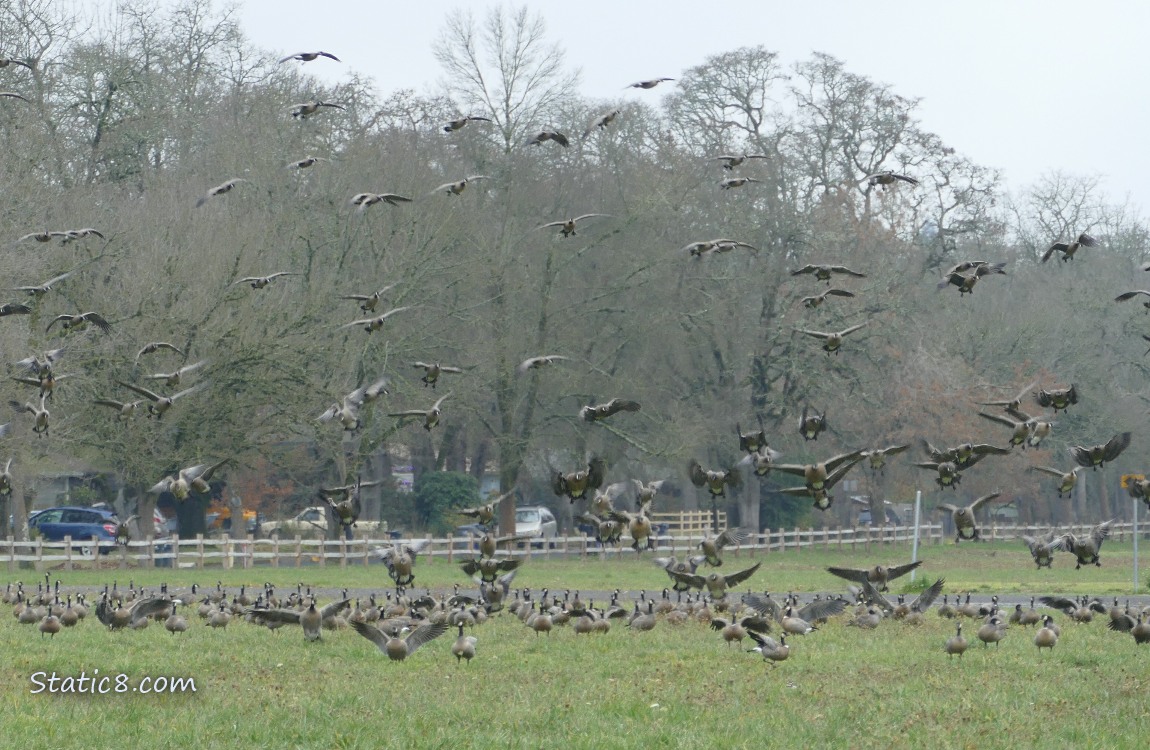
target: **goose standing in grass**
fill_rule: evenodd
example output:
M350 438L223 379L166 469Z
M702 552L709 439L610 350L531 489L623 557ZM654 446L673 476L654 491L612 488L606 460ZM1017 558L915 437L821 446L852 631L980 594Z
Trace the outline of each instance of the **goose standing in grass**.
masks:
M403 661L423 645L437 638L445 632L449 626L445 623L425 623L408 632L405 638L398 637L403 631L389 635L373 625L354 621L349 624L357 633L370 641L392 661Z
M1035 634L1033 641L1040 653L1043 648L1052 651L1058 640L1058 635L1053 628L1053 617L1049 615L1045 615L1043 622L1043 627L1038 629Z
M954 655L958 655L961 661L963 653L968 649L968 643L966 639L962 634L962 623L958 622L956 628L956 634L948 639L945 644L945 650L948 655L948 660L952 658Z
M476 656L477 637L464 634L464 623L459 623L458 637L453 643L451 649L452 655L456 657L458 663L464 659L469 665L471 660Z
M789 656L790 648L785 641L786 635L782 634L777 642L769 636L759 634L749 630L748 635L756 642L757 646L749 651L760 653L767 662L771 663L773 669L778 662L785 661Z
M177 613L177 605L173 600L171 607L169 616L165 619L164 624L166 630L174 635L177 633L187 632L188 624L185 618Z
M1001 640L1004 639L1007 633L1008 626L999 616L992 616L987 622L980 626L977 632L977 636L984 644L984 648L994 641L997 649Z

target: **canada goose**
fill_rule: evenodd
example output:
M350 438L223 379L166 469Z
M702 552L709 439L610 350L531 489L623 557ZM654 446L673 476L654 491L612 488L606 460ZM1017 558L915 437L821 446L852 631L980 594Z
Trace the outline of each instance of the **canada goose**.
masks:
M758 614L741 617L733 617L729 620L724 618L712 618L709 624L711 629L720 631L721 635L728 646L742 642L750 632L765 633L769 632L771 628L769 620Z
M956 536L956 545L962 540L976 540L980 538L975 515L979 508L988 502L998 497L1000 493L996 492L980 497L967 506L960 507L950 504L940 504L936 506L935 511L945 511L951 513L952 520L955 526Z
M184 375L194 371L208 364L208 360L201 360L195 363L181 367L174 371L169 373L156 373L144 376L145 379L158 380L164 380L167 387L178 387Z
M12 315L23 314L31 314L32 308L26 305L15 303L7 303L0 305L0 317L4 317Z
M767 446L767 438L761 414L756 415L759 426L758 430L745 433L741 431L741 425L736 421L736 434L739 439L740 452L741 451L751 455L758 453L761 448Z
M1127 489L1129 495L1133 498L1143 500L1150 508L1150 480L1144 479L1139 480L1130 480Z
M387 416L399 418L401 425L413 421L421 421L425 430L429 431L440 422L442 402L452 394L448 393L438 399L433 405L426 409L415 409L398 412L390 412Z
M441 374L445 373L460 374L464 372L463 368L451 366L443 366L438 363L427 363L420 361L412 363L413 368L424 369L424 374L420 380L424 383L425 387L430 386L433 390Z
M977 634L978 638L984 643L984 648L992 642L996 643L996 649L1001 640L1006 637L1008 626L999 616L992 616L986 623L979 627Z
M815 508L825 511L833 504L834 498L830 493L831 489L838 483L862 457L857 457L852 460L839 466L822 480L816 483L818 487L812 487L807 485L778 489L779 493L812 498Z
M343 397L337 402L333 404L318 417L316 421L325 422L338 419L345 431L355 431L361 426L360 409L363 404L363 389L357 389Z
M623 530L626 526L625 522L616 521L607 516L605 512L602 516L592 513L583 513L575 514L574 521L590 525L595 529L595 539L601 545L618 544L621 539ZM612 510L606 512L613 512Z
M210 492L209 481L217 470L231 460L226 458L214 464L202 464L180 469L175 476L167 476L147 491L154 494L170 492L180 501L185 500L193 491L200 494L206 494Z
M761 182L761 180L755 178L743 176L744 177L732 177L724 178L718 182L720 189L727 190L742 187L748 184Z
M827 300L828 296L834 296L852 298L856 296L853 292L836 288L830 288L817 295L809 296L801 298L801 302L806 308L814 309L820 306Z
M704 559L707 564L716 567L722 566L723 562L719 554L726 546L744 544L749 537L749 532L741 528L736 527L726 529L715 537L707 536L697 546L702 550Z
M830 475L843 465L852 466L862 460L863 451L858 450L836 455L824 461L804 465L796 464L773 464L773 470L803 477L805 485L809 490L818 490L823 489Z
M826 414L825 411L821 413L804 405L799 421L799 433L803 436L804 440L817 440L819 434L827 428Z
M1144 615L1140 613L1137 617L1137 621L1134 627L1130 631L1136 643L1140 645L1150 642L1150 624L1144 621Z
M34 68L27 62L16 58L0 57L0 69L8 67L11 65L16 65L24 67L30 70Z
M867 175L864 179L868 181L868 186L882 186L884 190L889 186L895 184L899 181L905 182L913 186L919 184L918 180L907 175L896 173L892 170L885 170L879 172Z
M559 235L565 238L577 235L576 226L577 222L590 218L597 217L608 217L611 215L600 213L588 213L576 217L554 221L541 225L537 229L556 227L560 228Z
M1078 399L1076 385L1072 384L1066 388L1049 389L1041 389L1034 394L1035 400L1040 406L1053 408L1055 412L1067 410L1069 405L1076 404Z
M325 107L338 109L346 112L346 108L342 105L315 100L310 102L301 103L294 106L291 112L293 119L298 119L303 120L317 113L320 109Z
M663 82L674 81L674 78L662 77L638 81L627 85L623 88L651 89Z
M1148 299L1141 304L1149 310L1150 310L1150 291L1140 289L1127 292L1121 294L1116 297L1114 301L1118 302L1127 301L1141 295L1146 296Z
M462 660L466 659L469 665L471 659L476 655L477 638L474 636L464 636L464 624L460 622L459 626L458 636L451 646L451 654L457 658L457 664Z
M679 252L687 252L689 256L699 258L708 254L725 252L742 247L756 252L757 248L749 243L725 238L697 241L690 243L679 250Z
M388 567L389 575L396 584L397 588L410 585L414 580L413 569L418 553L431 544L431 538L406 542L397 541L387 548L377 548L372 552Z
M854 271L842 265L808 264L802 268L791 272L792 277L805 274L813 274L817 280L824 281L829 285L832 275L838 273L860 278L865 278L867 274Z
M724 170L732 171L736 167L742 165L747 159L767 159L768 157L763 154L750 154L744 153L740 155L720 155L710 159L714 161L720 161Z
M468 115L452 120L443 126L443 130L448 133L454 132L463 128L470 122L474 121L491 122L493 121L489 118L481 116Z
M989 414L981 411L977 414L984 418L1011 428L1012 432L1009 442L1011 446L1020 446L1024 449L1026 448L1028 439L1031 433L1031 422L1028 420L1020 421L996 414Z
M958 612L954 605L951 605L948 601L948 597L944 594L942 606L940 605L938 613L940 617L944 617L950 619L954 619L958 614Z
M285 169L293 169L300 170L307 169L322 161L327 161L329 160L321 157L309 156L289 163L284 166Z
M229 192L239 184L249 181L244 178L234 178L210 189L202 196L197 200L196 207L200 207L212 198Z
M495 511L499 504L505 499L514 495L516 490L513 490L497 497L486 504L470 508L466 508L455 511L458 514L472 518L475 518L480 525L487 526L495 521Z
M170 612L168 616L164 621L164 625L166 630L174 635L178 633L186 632L188 625L186 619L177 613L177 605L173 600L170 607Z
M1026 545L1039 569L1044 567L1049 568L1051 567L1054 552L1062 549L1062 538L1052 538L1040 540L1035 537L1024 534L1021 538Z
M0 495L10 495L12 490L13 477L10 470L13 459L9 457L2 471L0 469ZM4 437L7 433L8 429L2 429L10 426L8 424L0 426L0 437Z
M480 558L463 561L460 565L464 573L469 576L478 577L482 583L494 583L499 579L501 574L512 572L518 569L522 561L518 559L510 558L497 559L492 556L484 556ZM514 537L510 539L518 540L522 538Z
M909 444L898 444L885 447L865 450L861 451L861 458L868 461L868 467L873 472L883 473L885 466L887 457L899 454L903 452L909 448Z
M1058 640L1058 636L1052 628L1053 622L1053 618L1047 614L1043 620L1043 627L1037 630L1033 639L1034 644L1038 647L1039 653L1044 647L1052 651Z
M183 351L171 343L165 342L150 342L140 349L135 358L138 361L142 356L155 353L161 349L168 349L182 356L186 356Z
M897 619L904 619L914 624L922 623L921 615L927 611L940 594L945 584L945 579L940 577L935 582L916 597L909 605L905 604L903 595L898 595L898 605L892 604L865 576L857 579L861 586L863 599L872 605L878 607L882 612L891 614Z
M602 486L607 463L601 458L593 455L584 469L566 474L561 472L553 471L551 483L553 492L558 496L567 496L573 504L578 499L584 497L588 489L594 490Z
M921 443L925 451L934 462L953 462L959 470L971 467L983 458L989 455L1005 455L1010 453L1010 448L1002 448L987 444L964 443L952 448L941 450L932 445L927 440L922 440Z
M262 289L268 286L273 280L282 276L295 275L303 275L298 272L279 271L265 276L254 276L244 277L234 282L233 285L248 283L252 289Z
M994 274L1006 275L1005 263L990 264L985 262L973 267L969 273L951 272L945 275L942 280L935 286L939 290L945 289L949 284L958 287L960 297L972 293L977 282L984 276Z
M47 633L52 639L56 633L60 632L62 627L61 622L58 616L54 615L49 612L40 620L38 628L41 633L41 637Z
M1058 495L1060 498L1071 493L1076 483L1078 475L1083 467L1075 467L1068 472L1064 472L1054 468L1042 466L1031 466L1029 469L1054 476L1059 478Z
M361 302L360 309L365 312L374 313L377 308L383 294L393 288L396 284L390 284L371 294L364 295L358 294L346 295L340 296L340 299L348 299Z
M359 634L372 642L393 661L402 661L415 652L421 646L437 638L445 632L449 626L445 623L426 623L410 631L405 638L400 638L398 634L388 635L375 626L366 623L352 622L351 627Z
M319 488L319 494L327 506L331 508L338 522L350 536L350 529L354 527L362 511L361 488L377 486L381 481L370 481L364 482L358 476L354 484L331 488ZM337 503L336 498L342 498Z
M616 118L620 114L621 110L615 109L598 116L592 120L582 134L581 138L586 139L594 130L605 130Z
M0 92L0 98L12 98L21 100L26 102L30 102L27 98L15 92Z
M874 585L879 592L888 590L888 582L893 580L917 568L922 564L922 560L895 566L887 566L880 564L868 569L853 569L834 567L828 567L827 571L834 575L847 580L858 582L867 581Z
M1112 521L1106 521L1094 527L1088 535L1080 536L1068 533L1061 537L1061 547L1075 555L1076 559L1076 569L1080 569L1082 565L1092 564L1101 568L1099 557L1100 548L1109 535Z
M710 495L716 497L725 497L725 487L729 485L736 490L741 486L742 480L740 472L735 468L731 468L724 470L704 470L697 460L692 459L688 468L688 475L692 483L697 487L706 487Z
M76 272L73 270L54 277L38 285L12 287L12 291L23 291L34 297L39 298L45 295L52 290L55 285L67 279ZM13 305L10 307L26 307L21 305ZM7 314L15 314L11 312Z
M401 306L403 307L394 308L378 316L371 318L357 320L338 326L339 329L360 325L364 327L365 332L370 333L381 329L388 318L397 313L411 309L411 306Z
M916 467L936 471L937 475L935 481L942 490L948 487L955 490L961 479L961 475L955 463L950 461L945 461L941 462L919 462L912 464Z
M48 398L52 398L56 384L61 380L72 377L72 375L58 375L51 372L46 372L43 376L33 377L22 377L16 376L11 379L17 382L39 388L39 396Z
M880 607L870 605L865 607L861 612L857 612L855 616L847 622L847 625L863 629L874 629L878 627L884 618L884 614Z
M50 330L56 322L62 322L62 327L66 332L73 329L78 330L83 328L90 322L106 334L110 332L111 327L105 318L98 313L90 311L80 314L62 314L53 319L46 328L46 331Z
M1125 432L1114 435L1106 444L1087 447L1079 446L1072 446L1067 449L1079 466L1094 469L1104 466L1105 462L1114 460L1130 445L1131 437L1131 432Z
M39 402L39 406L26 402L22 404L14 399L9 401L10 406L18 413L26 412L33 415L33 430L37 435L42 437L47 435L50 425L50 413L45 404L45 400L46 396L41 395Z
M350 202L358 207L358 211L362 212L369 207L378 203L385 203L391 206L397 206L401 203L413 202L413 199L394 193L376 193L365 192L358 193L352 197Z
M637 401L614 398L607 403L582 406L578 415L585 421L590 422L601 421L621 411L636 412L642 408Z
M521 375L530 370L541 368L559 361L565 361L570 358L560 355L541 355L526 359L519 364L516 369L517 373Z
M115 530L114 535L115 542L121 546L127 546L131 539L131 524L139 519L140 515L132 515L123 521L118 523Z
M96 607L96 615L100 622L112 630L119 630L125 627L136 627L139 622L145 622L157 613L167 612L172 603L170 598L153 598L137 599L130 607L120 607L113 609L110 598L102 598Z
M430 194L445 192L450 195L458 195L462 193L470 183L483 179L492 179L484 175L472 175L456 181L445 183L435 188Z
M1075 240L1068 243L1059 241L1052 244L1045 252L1041 259L1043 263L1047 262L1055 251L1062 252L1061 259L1064 262L1072 260L1075 254L1080 247L1097 247L1098 241L1087 233L1083 232Z
M537 132L526 140L525 145L537 145L545 142L549 140L553 141L564 147L569 147L569 138L564 134L555 130L545 129Z
M829 355L832 353L839 354L844 337L864 327L867 324L864 322L836 332L828 332L806 329L794 329L797 331L806 335L823 340L823 350Z
M958 621L955 635L947 640L945 644L945 650L948 655L948 661L957 654L961 660L963 653L968 649L968 642L962 635L962 623Z
M633 540L631 547L638 552L642 551L644 543L646 549L654 549L655 545L652 537L653 527L648 512L650 501L641 504L637 513L612 510L607 513L607 519L620 524L625 524Z
M736 586L750 578L761 566L761 561L752 566L726 576L713 572L706 576L667 569L668 574L673 580L681 582L690 588L701 590L705 588L714 600L722 600L726 595L728 588Z
M324 620L333 617L338 614L350 605L351 599L345 598L333 602L318 610L313 597L309 603L307 608L301 612L289 609L275 609L251 607L244 610L244 615L251 616L252 620L260 624L269 621L276 621L288 624L301 624L306 641L317 641L321 639L321 632Z
M282 63L291 60L297 60L303 63L314 61L320 57L325 57L333 60L339 62L339 58L332 54L324 51L316 51L314 52L306 52L296 53L282 58L277 62Z
M1011 399L1005 400L998 400L987 402L978 402L979 405L994 406L1003 406L1007 412L1019 410L1026 395L1032 391L1039 381L1035 380L1023 388L1016 396Z
M644 632L653 630L657 623L657 618L653 611L654 605L654 601L648 601L647 612L640 612L640 608L639 601L636 601L634 611L627 624L627 627L634 631L639 631Z

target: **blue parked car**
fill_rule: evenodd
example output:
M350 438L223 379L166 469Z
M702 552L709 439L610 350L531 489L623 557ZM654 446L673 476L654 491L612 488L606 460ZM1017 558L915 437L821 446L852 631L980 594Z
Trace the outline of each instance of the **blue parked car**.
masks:
M115 513L106 509L82 507L56 507L36 511L28 517L29 531L34 531L46 541L61 542L68 535L75 541L98 540L101 553L106 553L115 548L115 532L119 522Z

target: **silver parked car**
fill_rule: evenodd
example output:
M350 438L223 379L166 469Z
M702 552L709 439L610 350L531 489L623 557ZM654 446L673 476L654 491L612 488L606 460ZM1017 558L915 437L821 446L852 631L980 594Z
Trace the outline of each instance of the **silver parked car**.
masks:
M541 506L528 506L516 508L516 522L515 535L520 536L527 536L549 540L554 539L558 532L558 524L553 514L548 508Z

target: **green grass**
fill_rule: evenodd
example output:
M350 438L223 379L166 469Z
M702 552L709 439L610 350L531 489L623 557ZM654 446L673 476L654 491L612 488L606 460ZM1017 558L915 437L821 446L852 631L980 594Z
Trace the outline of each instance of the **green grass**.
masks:
M792 658L774 669L753 654L725 646L717 634L698 623L633 634L617 624L606 637L578 637L568 628L540 638L506 614L476 628L480 652L472 664L457 666L448 652L451 635L430 644L403 663L393 663L351 630L325 634L322 643L308 644L294 627L272 633L236 620L223 632L204 627L191 611L191 631L174 638L156 624L141 632L109 633L92 617L49 642L32 626L21 626L4 607L0 623L0 649L6 656L0 688L0 717L8 727L26 727L30 742L55 747L323 747L676 748L772 746L787 742L820 747L994 747L1008 744L1130 748L1150 734L1150 713L1145 705L1150 650L1106 629L1101 621L1077 627L1057 616L1065 632L1053 654L1038 654L1027 631L1014 627L1000 648L973 647L963 660L949 663L941 648L954 626L931 613L921 628L887 621L876 631L861 631L834 620L814 635L791 639ZM1106 544L1102 567L1075 571L1062 554L1051 571L1036 571L1025 550L1004 543L925 548L924 578L945 575L949 590L1126 593L1129 589L1130 545ZM381 566L301 569L57 572L67 588L132 577L139 583L258 585L267 579L285 588L301 580L313 586L385 590L388 582ZM533 560L523 566L520 583L536 588L659 590L666 584L662 573L646 562ZM757 590L842 590L821 567L903 560L910 549L899 545L852 555L833 551L771 553L750 585ZM101 674L190 676L197 681L195 695L32 695L29 676L37 670L72 675L99 668ZM418 588L445 589L465 578L444 563L421 561L416 568ZM741 569L751 557L728 558L723 571ZM34 571L20 571L10 579L36 580ZM964 628L972 641L977 625Z

